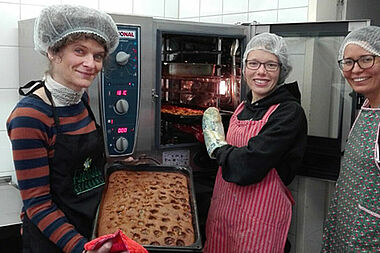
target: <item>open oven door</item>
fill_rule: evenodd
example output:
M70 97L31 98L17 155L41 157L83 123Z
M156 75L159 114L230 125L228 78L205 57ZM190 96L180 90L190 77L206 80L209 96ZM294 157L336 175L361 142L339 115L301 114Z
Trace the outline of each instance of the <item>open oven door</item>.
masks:
M354 29L370 25L370 20L319 22L279 24L261 24L251 25L251 36L264 32L269 32L277 34L285 38L289 49L290 59L294 68L286 82L298 81L302 95L301 102L308 120L308 143L302 168L298 171L298 175L308 176L321 179L334 180L338 179L341 158L343 154L345 145L350 128L356 115L357 110L363 102L360 95L354 93L341 74L337 64L337 56L340 45L347 34Z

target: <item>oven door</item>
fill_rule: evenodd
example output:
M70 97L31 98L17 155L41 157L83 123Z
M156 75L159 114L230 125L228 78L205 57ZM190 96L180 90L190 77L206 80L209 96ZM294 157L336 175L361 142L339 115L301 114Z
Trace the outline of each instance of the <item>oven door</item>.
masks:
M289 48L290 59L294 67L286 82L298 81L301 92L301 104L305 111L308 121L308 142L303 165L298 174L323 179L336 180L339 174L340 163L349 131L362 100L360 95L354 93L341 74L337 64L337 56L340 45L346 35L352 30L356 28L369 25L369 21L349 21L327 22L280 24L258 25L251 26L251 34L254 35L263 32L272 32L285 38Z

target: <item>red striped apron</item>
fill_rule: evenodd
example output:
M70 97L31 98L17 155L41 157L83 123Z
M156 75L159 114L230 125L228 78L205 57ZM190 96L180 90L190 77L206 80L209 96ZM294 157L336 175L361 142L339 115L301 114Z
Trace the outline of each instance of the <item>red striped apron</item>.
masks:
M240 186L236 184L227 182L222 177L221 168L219 168L216 178L214 189L206 225L206 242L203 252L227 253L232 252L247 253L251 252L270 253L284 252L284 248L291 220L292 208L294 201L290 192L281 180L275 169L272 169L261 182L247 186ZM275 111L279 104L270 107L261 120L255 121L239 121L237 117L245 105L241 103L236 110L231 118L230 124L226 139L229 144L239 147L246 146L249 139L257 135L266 123L270 115Z

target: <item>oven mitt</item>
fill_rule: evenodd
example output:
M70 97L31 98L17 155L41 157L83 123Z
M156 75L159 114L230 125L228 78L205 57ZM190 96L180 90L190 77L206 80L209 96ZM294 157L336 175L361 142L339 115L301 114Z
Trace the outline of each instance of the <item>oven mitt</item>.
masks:
M98 249L105 243L109 240L112 240L112 246L109 252L113 253L120 252L141 253L148 253L148 251L142 246L136 242L129 238L120 230L119 230L113 234L104 235L97 238L85 244L84 248L86 249L84 250L96 250Z
M211 158L215 158L215 154L213 154L216 149L227 144L225 137L224 130L220 114L218 109L214 107L210 107L203 113L202 123L203 133L207 151L210 157Z

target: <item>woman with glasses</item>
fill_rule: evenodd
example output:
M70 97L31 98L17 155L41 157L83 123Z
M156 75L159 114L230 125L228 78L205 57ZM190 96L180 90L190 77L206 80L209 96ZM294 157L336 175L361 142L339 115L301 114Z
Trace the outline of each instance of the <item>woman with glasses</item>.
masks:
M330 204L327 220L324 225L322 252L380 252L380 234L379 230L380 220L380 206L379 202L380 196L379 138L380 124L380 27L371 26L352 31L344 40L339 51L338 62L343 75L355 92L365 95L366 99L357 117L349 135L345 150L339 177L336 183L335 195Z
M203 117L203 129L207 150L211 158L215 158L220 166L217 174L206 226L206 240L204 252L289 252L290 246L287 237L292 215L292 207L294 201L290 192L286 185L290 184L294 178L297 170L300 166L306 144L307 124L305 114L300 104L300 93L296 83L286 84L284 82L292 68L289 62L285 42L283 38L271 33L263 33L252 38L246 48L243 58L243 72L245 80L250 88L246 98L237 108L231 118L226 139L218 109L211 107L206 110Z

